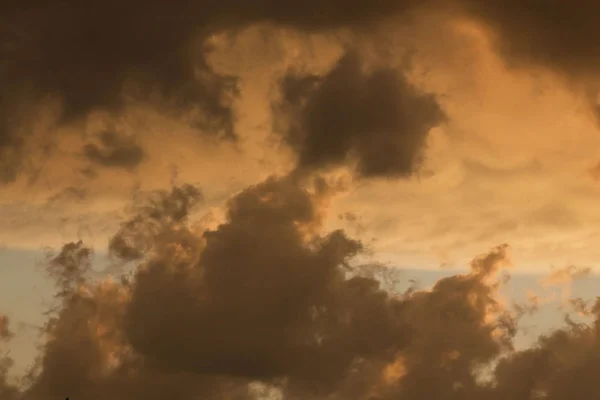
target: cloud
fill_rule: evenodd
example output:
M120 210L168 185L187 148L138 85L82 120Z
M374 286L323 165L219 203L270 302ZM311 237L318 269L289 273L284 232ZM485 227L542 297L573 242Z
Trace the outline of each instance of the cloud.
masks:
M84 146L83 151L84 156L93 164L109 168L119 168L130 169L134 168L142 162L145 155L143 150L133 139L125 137L120 137L117 133L108 131L100 134L99 139L100 145L91 143Z
M439 280L430 291L416 291L407 302L408 319L415 333L408 348L402 352L400 360L403 372L399 378L381 388L381 398L405 398L409 399L440 398L451 396L458 398L475 398L478 390L478 369L511 349L515 328L515 322L496 299L497 285L488 283L507 261L507 246L500 246L489 253L476 258L471 264L471 272L464 275L457 275Z
M479 21L490 34L492 46L511 68L540 69L549 71L558 75L588 102L588 110L596 122L600 121L600 107L598 103L600 71L600 51L595 40L596 22L593 16L600 12L600 8L596 3L586 0L571 2L552 0L542 2L535 0L510 0L499 2L468 0L442 0L462 9L462 16Z
M572 283L573 281L582 279L587 277L592 274L592 269L589 267L578 267L574 265L563 268L557 268L552 271L550 275L543 280L543 284L548 285L563 285Z
M13 334L9 329L9 321L7 317L3 315L0 314L0 340L4 341L10 339L13 335Z
M282 102L274 107L285 125L281 136L298 156L298 174L270 178L237 192L226 202L219 226L195 226L192 216L204 202L203 191L190 184L138 196L108 244L111 257L134 264L130 275L93 280L92 250L82 242L69 243L47 260L46 269L57 284L57 308L51 311L43 332L39 357L25 386L18 388L8 383L9 358L0 362L0 399L41 400L53 398L117 399L257 399L259 387L290 400L419 399L532 399L560 400L594 393L599 366L598 305L576 304L595 319L589 326L571 323L540 338L535 346L519 352L512 347L521 314L534 310L541 300L532 296L532 307L510 309L499 299L500 270L510 265L507 245L500 246L474 259L466 272L438 280L430 289L397 293L398 276L378 265L355 265L365 257L365 245L341 230L326 231L328 206L337 189L333 183L311 174L332 167L351 165L360 177L408 177L418 169L429 130L445 121L438 99L414 88L399 70L379 66L368 68L360 53L348 52L328 73L312 76L290 71L281 82ZM260 2L200 1L177 5L157 1L76 5L68 0L55 6L34 2L31 8L14 3L0 6L0 24L11 32L0 51L0 84L9 83L3 102L28 91L33 103L48 95L60 97L64 106L61 123L71 122L100 107L119 114L130 96L162 98L167 113L198 106L204 110L203 128L220 137L234 138L232 103L221 102L225 92L234 93L235 82L210 69L205 46L194 47L213 32L264 22L315 32L339 28L370 29L370 24L408 10L416 1L351 2L331 0L296 3L268 0ZM118 173L134 169L146 160L145 144L109 129L79 149L93 168L111 168ZM27 149L25 132L8 129L0 137L0 181L13 180ZM537 166L501 171L471 162L465 166L476 175L506 178L521 172L537 172ZM71 185L48 201L53 204L87 199L94 190ZM585 275L585 270L556 271L553 282ZM0 345L11 336L6 318L0 317ZM493 6L481 5L469 11L487 21L498 16L477 11ZM543 42L541 34L529 40ZM519 7L510 2L507 12Z
M495 390L500 398L529 398L536 395L544 398L560 400L584 395L594 388L596 384L593 377L599 366L598 361L598 315L596 306L593 323L589 325L571 325L541 337L537 345L531 349L516 354L500 363L497 370L497 386Z
M428 132L443 122L445 118L443 111L433 95L422 93L408 82L402 74L394 69L378 68L372 71L366 71L361 58L357 52L349 52L339 60L335 67L324 76L304 76L291 71L281 81L282 102L274 107L278 115L284 140L298 155L298 168L311 170L338 166L347 163L356 163L356 172L362 177L406 177L411 175L420 167Z
M180 247L178 251L161 252L160 258L152 260L136 276L129 309L127 331L134 348L170 370L271 381L287 378L290 385L310 386L314 390L329 390L346 372L356 357L388 357L401 345L405 334L402 320L398 318L399 304L378 289L376 281L360 278L346 280L342 266L361 246L338 231L323 237L311 234L313 224L319 224L319 203L327 194L318 182L314 196L288 178L281 180L272 179L243 191L229 202L227 220L216 229L204 232L201 245L184 245L179 241L166 245ZM159 307L150 299L157 295L169 300ZM364 341L366 334L376 337L377 341ZM164 341L174 335L180 338L175 341ZM363 323L371 320L371 328ZM181 332L183 322L188 327Z
M539 66L548 68L576 79L588 77L597 77L600 72L600 53L595 38L596 23L593 16L600 10L596 3L590 1L566 2L559 0L553 0L541 2L534 0L509 0L501 2L485 2L466 0L458 0L466 10L468 14L483 21L495 33L494 42L500 52L512 65Z
M61 190L57 193L53 195L48 198L46 204L49 206L60 203L67 202L73 203L82 202L86 200L88 196L87 190L85 188L77 187L68 187Z
M6 91L0 98L0 183L7 183L15 180L21 168L26 161L24 154L26 150L26 142L23 133L23 129L30 129L29 125L25 122L23 99L19 98L9 97ZM3 70L0 66L0 82L4 83L2 74Z
M11 386L10 399L33 400L67 396L91 399L165 398L257 399L257 385L289 399L376 399L407 398L529 399L536 393L545 393L548 400L563 400L568 393L583 393L580 385L591 391L597 360L597 321L590 325L571 324L540 337L536 346L522 351L513 350L513 342L523 310L507 308L499 298L500 271L511 264L506 244L472 260L469 272L440 279L430 290L415 289L400 295L382 289L373 269L353 265L352 260L364 250L362 244L340 231L321 233L327 208L335 188L322 178L301 179L294 175L269 178L236 194L227 202L225 219L217 227L197 229L190 223L190 214L202 196L194 186L176 187L141 197L134 202L130 218L123 223L112 241L126 244L127 251L114 250L114 255L137 263L133 273L120 279L90 280L91 251L80 242L68 244L46 264L59 287L59 306L45 327L45 339L29 385L19 390ZM587 310L596 319L598 306Z
M85 276L91 267L91 262L90 258L92 254L92 250L84 246L82 241L66 244L56 256L49 255L47 262L47 270L49 274L55 281L61 290L61 293L68 293L80 286L85 282Z
M46 264L58 283L60 307L45 326L46 339L29 386L20 391L18 399L31 400L68 396L92 399L141 397L155 400L165 396L185 400L199 397L255 399L250 383L259 382L291 399L392 398L400 396L416 399L451 392L467 397L478 390L477 369L510 350L516 322L495 298L498 287L494 276L508 263L507 246L501 246L472 261L470 273L441 279L430 291L414 290L400 296L384 291L377 280L349 263L364 246L341 231L320 234L327 203L336 189L322 178L301 179L293 175L269 179L243 190L228 201L226 219L217 228L194 231L187 217L199 198L199 191L191 186L173 188L171 192L158 192L133 206L132 222L125 221L115 238L128 238L143 234L143 240L123 240L130 250L114 253L130 261L135 249L138 263L132 275L118 280L91 281L88 276L92 252L80 242L68 244Z
M598 181L600 180L600 163L598 163L593 166L595 167L590 168L588 171L590 175L593 180Z
M572 308L579 313L583 313L581 299L573 299L571 296L572 284L576 281L582 280L591 276L593 272L591 267L580 267L572 265L562 268L553 268L549 275L540 281L542 286L550 287L554 286L561 287L562 304Z
M135 0L126 2L100 1L85 7L75 1L69 0L58 3L33 2L25 6L14 1L4 2L0 9L0 85L3 89L0 107L2 122L0 129L1 180L7 182L15 179L25 160L22 141L31 134L18 128L20 117L31 118L32 106L51 98L61 103L60 124L78 121L92 111L106 111L117 114L132 100L160 106L161 112L177 115L182 115L193 109L199 110L194 124L207 134L219 138L235 138L235 116L232 101L237 92L236 78L215 73L207 59L212 49L203 41L213 33L244 28L252 24L267 23L313 32L344 28L367 30L370 25L392 14L403 13L413 8L417 2L411 0L397 1L387 0L375 3L332 0L300 3L291 1L240 2L231 0L219 2L200 0L177 4L158 1L143 2Z
M3 183L9 182L14 180L18 174L17 167L21 162L20 158L22 149L22 143L20 138L9 133L6 127L0 127L0 182Z
M203 195L199 188L191 185L185 185L178 187L174 187L170 192L164 191L157 191L146 196L141 195L133 204L130 218L122 223L117 233L110 239L108 248L111 255L124 261L132 261L141 259L156 244L157 236L175 235L184 229L190 212L203 200Z
M9 318L1 314L0 315L0 396L2 399L13 400L20 394L18 388L8 381L8 375L9 371L12 364L12 360L4 351L2 344L10 340L14 336L13 332L9 329Z

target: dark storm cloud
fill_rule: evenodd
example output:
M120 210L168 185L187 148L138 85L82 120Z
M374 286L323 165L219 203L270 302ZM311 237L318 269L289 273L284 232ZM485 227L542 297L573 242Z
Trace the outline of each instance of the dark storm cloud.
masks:
M213 231L207 231L194 241L181 241L181 233L171 236L173 243L166 243L167 237L161 238L163 251L136 274L127 315L126 331L134 349L171 370L271 381L286 377L293 383L319 390L327 390L344 376L354 359L361 357L389 359L402 346L407 334L401 311L401 303L390 299L373 280L358 278L346 280L342 265L361 248L359 244L338 231L324 237L305 238L306 230L319 221L318 193L316 199L288 178L282 180L272 179L242 192L229 202L227 221ZM159 304L152 301L157 296L165 300ZM377 339L365 341L367 336ZM178 337L167 341L166 337Z
M393 360L394 354L405 345L410 334L403 317L403 304L379 289L375 280L359 277L346 279L344 265L362 246L338 231L324 237L309 235L313 225L321 221L321 203L330 194L321 180L315 182L313 195L289 178L272 179L243 191L229 202L227 220L215 230L196 236L185 228L188 206L198 198L195 191L175 188L171 194L160 193L154 207L148 207L138 214L150 226L161 226L154 233L149 259L140 266L131 281L118 284L93 284L85 290L62 282L79 280L73 260L79 259L85 267L89 261L79 244L69 244L49 264L61 286L68 286L61 311L47 329L52 339L47 343L39 367L41 372L24 397L35 399L67 392L93 399L110 398L123 399L132 394L151 393L161 381L181 399L223 397L235 391L239 399L252 398L245 388L250 381L257 379L273 383L286 378L289 386L310 393L331 392L357 359L366 358L383 362ZM107 352L120 358L120 367L110 369ZM139 252L148 252L148 242L140 242ZM130 234L122 230L116 236ZM64 268L56 268L64 260Z
M132 229L126 222L115 237L145 235L142 240L122 240L144 257L131 277L116 281L95 282L82 279L91 262L91 251L80 243L67 244L60 253L49 260L48 267L59 284L61 306L46 325L47 337L29 387L18 393L18 400L38 400L68 396L94 400L143 398L152 399L255 399L247 384L258 381L279 388L287 399L352 399L378 398L485 399L476 395L485 389L477 381L477 369L510 349L515 323L495 299L497 285L488 283L506 260L506 246L473 260L470 273L442 279L429 291L414 291L397 297L381 289L378 281L347 265L351 258L362 250L362 246L339 230L323 236L316 233L332 189L321 179L302 183L291 177L269 179L237 194L228 203L226 220L218 227L198 235L189 229L188 213L199 199L197 189L176 187L170 192L160 192L137 208L133 219L146 222Z
M600 47L597 40L598 32L597 16L600 11L600 6L596 1L581 0L575 1L553 0L506 0L502 1L450 0L450 2L458 3L469 15L481 20L495 32L495 42L501 54L513 65L535 65L549 68L575 79L600 76Z
M10 123L16 109L21 111L49 96L62 101L62 123L74 121L96 109L117 112L125 105L124 91L138 99L160 96L164 101L160 109L176 112L198 105L203 112L197 124L209 134L229 138L235 137L233 112L229 99L237 92L235 78L216 74L207 63L208 47L201 45L202 39L213 33L229 29L241 29L253 23L271 23L309 31L334 29L344 27L365 29L371 24L391 14L407 11L417 4L416 0L386 0L377 2L336 0L284 1L275 0L247 1L230 0L218 1L204 0L167 2L156 0L100 1L83 3L73 0L54 2L39 1L21 2L8 0L0 4L0 86L3 92L0 98L0 114L3 118L0 127L0 180L9 182L16 177L23 161L20 127ZM21 104L23 97L29 100Z
M184 373L163 371L135 354L128 345L122 327L127 298L127 286L117 283L105 282L101 284L89 286L84 291L77 287L64 295L61 309L44 329L51 339L45 341L44 351L37 363L35 379L19 399L34 400L44 400L50 398L83 398L93 400L104 400L108 398L117 400L142 399L157 400L167 398L185 400L194 398L219 399L218 395L245 393L245 387L237 384L234 379L223 380L217 377L207 377ZM247 398L240 395L239 399Z
M93 164L97 164L104 167L113 168L117 168L132 169L139 165L143 160L145 155L143 149L133 139L121 136L113 131L106 131L99 134L99 140L100 144L91 143L84 146L83 151L84 156Z
M0 370L0 392L4 400L42 400L69 396L94 400L140 398L158 400L166 397L179 400L220 399L257 400L248 384L258 381L279 388L287 400L431 399L436 400L569 399L597 391L597 373L600 369L599 305L580 304L595 320L591 325L568 323L564 328L541 337L535 347L516 352L512 345L520 312L512 313L498 301L498 274L508 260L508 246L500 246L472 261L469 273L442 278L429 290L415 290L397 296L382 290L378 281L349 263L363 246L340 231L318 234L332 190L322 178L303 183L294 176L270 179L246 189L229 200L225 219L218 227L198 233L190 228L189 214L200 199L199 190L191 186L175 187L169 192L158 192L134 203L132 217L121 226L113 241L125 244L127 249L114 255L141 260L132 275L119 280L93 281L85 278L91 266L91 251L80 242L68 244L46 264L58 285L60 306L47 322L42 350L28 386L18 390L6 380L8 368ZM0 318L0 332L6 331L6 320ZM486 367L488 380L481 380Z
M404 76L395 70L382 68L367 72L363 68L360 57L356 52L350 52L342 58L326 76L298 76L292 72L284 77L281 83L282 103L274 106L276 116L286 123L276 128L283 131L284 139L298 154L298 168L303 169L319 169L343 164L349 162L356 162L357 173L364 177L407 177L414 173L420 165L429 131L443 122L445 116L434 96L422 93L408 82Z
M23 130L27 129L28 125L22 111L22 99L9 97L10 92L5 88L3 88L3 93L0 93L0 183L7 183L14 180L18 174L20 169L26 161L25 153L25 141L23 135ZM3 83L2 73L1 60L0 63L0 84Z
M0 183L5 183L13 181L17 175L22 163L22 151L23 151L21 138L11 133L6 126L4 128L0 122Z
M215 229L198 234L189 229L188 214L199 199L197 189L183 187L159 193L137 206L132 219L140 222L134 228L125 223L115 237L143 235L143 240L126 240L144 259L131 277L120 281L93 282L82 279L90 264L91 251L80 243L69 244L47 264L60 286L62 306L46 327L47 338L30 387L20 392L3 381L0 388L18 400L38 400L69 395L93 400L142 398L207 399L255 399L247 384L256 380L279 388L288 400L421 399L519 400L580 398L598 389L596 375L600 367L598 306L581 306L596 319L591 325L567 324L564 328L541 337L535 347L517 352L512 347L519 312L511 313L497 300L498 282L495 277L506 262L508 246L501 246L473 260L470 272L441 279L429 290L415 290L396 297L380 289L377 280L356 272L347 263L362 247L339 230L324 236L316 234L331 191L321 179L312 186L288 177L271 179L240 192L228 202L226 220ZM487 381L481 379L484 367L490 368Z

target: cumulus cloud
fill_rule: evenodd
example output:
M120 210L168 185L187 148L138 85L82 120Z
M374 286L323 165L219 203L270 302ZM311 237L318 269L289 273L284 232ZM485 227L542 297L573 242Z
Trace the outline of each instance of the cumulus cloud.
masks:
M271 381L287 378L291 385L309 386L315 390L327 390L339 380L357 357L389 357L402 343L404 322L398 318L399 305L377 288L376 282L359 278L346 280L342 266L361 246L338 231L324 237L310 235L312 224L319 223L319 202L326 193L318 184L314 196L288 179L272 179L242 192L229 202L226 222L196 239L200 244L179 242L163 244L165 250L137 273L133 286L126 330L134 348L170 370ZM158 307L152 299L156 294L166 300ZM363 340L366 333L380 339L372 342ZM173 341L163 340L174 335L180 339ZM370 327L365 324L366 319L374 323ZM188 328L180 330L184 322Z
M593 377L599 366L598 362L599 358L598 328L600 325L596 306L594 316L594 321L589 325L571 325L541 337L538 343L534 348L515 354L501 362L498 366L496 375L497 383L495 390L497 398L512 398L523 399L536 397L555 400L584 396L594 390L595 384Z
M362 177L408 177L416 171L422 162L428 132L446 118L434 95L422 93L408 82L402 73L391 68L378 68L372 71L366 71L358 52L351 51L341 58L331 71L324 76L304 76L291 71L281 80L281 103L274 105L283 139L298 155L298 168L312 170L341 165L345 163L356 164L356 172Z
M291 399L318 398L444 398L445 394L466 398L485 389L478 384L478 370L510 350L516 321L496 298L498 271L508 263L507 246L499 247L471 262L471 272L439 280L431 290L410 292L400 295L384 291L375 278L356 270L350 262L364 246L341 231L320 234L325 209L334 189L322 178L307 180L291 176L270 179L244 190L230 199L225 220L216 228L195 232L189 224L189 214L200 193L191 187L174 187L171 192L160 192L137 208L135 230L126 221L114 238L122 237L130 250L115 253L131 261L132 250L136 250L138 264L132 275L118 280L93 281L87 278L92 252L80 242L68 244L46 263L60 289L60 307L45 327L46 340L30 384L18 394L20 400L70 396L91 399L163 398L255 398L257 381ZM126 239L145 231L143 240Z
M297 175L270 178L233 196L227 203L225 219L216 228L195 229L189 216L202 197L199 189L189 185L156 192L135 201L130 216L112 238L114 256L137 263L132 273L119 279L94 280L89 278L92 251L81 242L66 244L60 252L48 259L47 267L59 287L59 307L47 322L41 354L27 384L18 390L4 379L0 386L11 400L38 400L63 397L95 399L165 398L259 399L261 390L289 399L449 399L529 399L536 396L556 400L591 389L597 361L597 321L590 325L570 324L541 338L533 348L516 352L512 346L521 312L507 308L498 296L503 269L511 265L507 244L473 259L468 272L441 279L429 290L411 290L402 294L384 290L377 279L378 268L355 266L352 260L363 251L363 244L340 231L322 233L326 209L335 188L322 178L299 179ZM2 337L8 337L6 319L2 319ZM587 310L596 317L597 305Z

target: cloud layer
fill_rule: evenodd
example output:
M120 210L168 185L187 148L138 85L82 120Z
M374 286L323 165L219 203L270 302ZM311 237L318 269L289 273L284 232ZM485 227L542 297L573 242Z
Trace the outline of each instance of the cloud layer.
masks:
M586 0L571 2L556 0L541 2L534 0L510 0L501 2L484 2L460 0L466 12L487 24L496 34L494 39L499 51L511 63L529 66L534 65L549 68L574 79L597 77L600 72L600 52L594 38L596 26L593 16L598 10L597 4Z
M219 152L222 139L237 144L241 153L254 138L249 127L243 136L237 130L236 98L240 93L239 77L221 71L211 62L213 34L233 34L256 24L302 33L307 43L317 35L338 44L343 54L329 67L316 71L288 60L270 70L278 96L266 102L278 143L293 152L291 168L224 195L223 219L196 221L196 211L207 212L205 190L187 182L143 195L139 189L127 216L107 242L114 269L128 272L98 279L90 247L81 241L69 243L47 260L46 271L56 285L56 305L43 329L39 356L23 383L13 384L7 343L15 334L8 318L0 316L0 396L1 400L103 399L265 399L264 391L289 400L319 399L562 400L589 396L597 387L595 375L600 369L600 305L567 299L592 322L579 325L569 315L563 327L543 335L527 350L514 349L519 319L530 307L508 307L499 295L501 269L511 264L505 244L473 259L467 272L439 280L431 289L393 293L369 272L378 268L360 265L369 255L369 244L341 229L329 229L330 205L344 187L330 172L345 167L360 184L389 184L404 189L426 161L433 129L450 123L455 112L441 93L423 89L412 68L398 67L397 59L381 57L391 47L383 30L407 16L419 16L424 3L410 0L369 1L315 0L300 2L270 0L254 1L118 2L80 3L69 0L57 3L5 1L0 10L0 181L5 188L18 179L24 168L56 150L59 135L66 136L63 151L88 163L81 187L64 184L47 203L50 214L55 204L79 204L94 194L97 170L132 179L146 162L164 170L162 151L175 142L165 128L152 149L144 132L132 132L115 123L86 137L81 131L93 114L101 111L117 122L132 104L144 104L154 115L185 119L193 131L215 140L210 151ZM463 0L426 1L451 20L479 21L500 56L514 67L542 67L593 88L600 66L591 1L578 8L565 2L509 1L498 3ZM451 192L473 209L499 193L489 193L488 180L506 181L527 175L546 206L492 227L470 222L481 236L514 231L524 222L567 229L580 223L560 201L550 204L538 177L544 166L536 161L521 167L496 168L458 156L457 163L475 184ZM555 270L545 283L562 284L587 276L591 269L574 266ZM464 215L449 211L444 220L436 219L427 228L439 235L452 231ZM367 209L401 208L400 201L370 199ZM448 196L423 185L420 199ZM428 216L426 204L412 209L424 226ZM457 202L449 196L445 204L449 210ZM259 150L256 162L267 164ZM230 167L238 175L244 167ZM273 152L266 144L260 151Z
M414 6L414 1L353 2L348 3L337 0L307 2L303 3L268 1L245 3L230 1L217 2L200 0L169 4L159 1L144 2L130 1L126 2L104 1L84 6L74 1L48 4L41 2L30 3L26 6L12 1L1 5L0 81L3 91L0 107L0 153L2 157L1 181L12 181L26 159L24 137L30 136L28 128L23 128L21 114L26 119L33 106L49 98L59 100L61 107L59 123L72 123L86 116L89 112L101 110L116 113L133 100L151 103L170 113L184 113L192 108L200 109L194 124L207 134L217 137L235 138L235 117L230 100L237 93L235 78L216 74L207 61L208 48L202 43L210 34L232 29L242 29L250 24L269 23L310 31L321 31L345 27L362 29L392 13L402 12ZM99 159L98 154L92 153L95 160ZM90 148L84 150L89 157Z

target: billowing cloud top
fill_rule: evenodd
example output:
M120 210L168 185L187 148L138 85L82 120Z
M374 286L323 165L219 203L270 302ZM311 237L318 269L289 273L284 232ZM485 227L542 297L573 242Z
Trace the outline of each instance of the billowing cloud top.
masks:
M372 391L418 392L431 389L430 385L421 386L422 374L455 374L468 387L474 385L474 366L493 359L510 344L510 326L501 318L502 310L492 296L495 288L485 281L497 271L506 255L503 247L473 262L471 274L441 280L430 292L417 292L397 298L380 289L377 280L356 275L347 263L363 246L338 230L324 237L314 233L330 190L320 178L309 188L288 177L271 179L237 194L229 203L226 221L213 230L195 233L187 229L184 203L197 197L191 189L174 188L172 193L133 219L169 221L140 243L139 253L147 254L132 278L120 282L97 282L81 280L89 266L91 252L80 242L68 244L47 264L61 290L62 308L45 329L49 337L38 365L39 373L29 388L19 395L32 400L64 395L94 399L174 396L185 400L197 396L220 398L236 393L241 398L253 398L247 384L258 381L294 396L336 396L359 384L353 398L361 398ZM397 388L385 379L387 369L404 368L406 385ZM124 242L132 234L122 229L112 242ZM359 382L367 376L371 382Z

